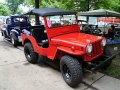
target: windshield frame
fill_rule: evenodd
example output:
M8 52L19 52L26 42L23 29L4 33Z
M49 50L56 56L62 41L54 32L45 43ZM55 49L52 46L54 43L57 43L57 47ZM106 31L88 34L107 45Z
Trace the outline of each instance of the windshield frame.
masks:
M75 22L77 23L68 25L62 25L55 27L49 27L48 25L48 21L47 23L48 19L47 18L51 16L46 16L46 21L45 22L47 27L52 29L53 28L57 28L61 27L70 26L78 24L78 18L76 14L66 14L69 15L74 15L75 17ZM66 16L64 15L51 15L54 16Z

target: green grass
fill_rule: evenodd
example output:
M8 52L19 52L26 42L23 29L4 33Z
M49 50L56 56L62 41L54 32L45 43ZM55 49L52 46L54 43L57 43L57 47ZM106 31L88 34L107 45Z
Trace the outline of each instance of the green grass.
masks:
M102 70L101 72L107 75L120 79L120 56L118 54L114 60L113 58L113 61L111 65L105 70ZM114 45L112 46L110 46L110 50L112 53L112 54L116 53L113 51ZM120 45L117 45L117 47L120 48ZM115 46L116 46L116 45L115 45Z
M106 70L103 70L101 72L108 75L120 79L120 60L119 60L119 62L115 58L113 62ZM120 59L120 58L119 58ZM117 62L118 62L118 63Z

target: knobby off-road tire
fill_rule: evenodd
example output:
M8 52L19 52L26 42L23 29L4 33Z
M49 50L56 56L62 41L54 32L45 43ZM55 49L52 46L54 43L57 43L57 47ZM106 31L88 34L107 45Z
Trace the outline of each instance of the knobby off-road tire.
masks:
M38 54L34 52L34 50L31 44L32 43L26 43L24 46L24 53L27 60L29 62L33 64L37 63L38 61Z
M82 73L82 68L79 62L77 62L79 61L69 56L63 56L60 61L60 69L63 77L65 81L69 86L74 87L78 86L78 84L82 81L83 71Z
M15 39L13 35L11 35L10 38L10 40L14 47L17 47L18 45L18 41L16 40Z

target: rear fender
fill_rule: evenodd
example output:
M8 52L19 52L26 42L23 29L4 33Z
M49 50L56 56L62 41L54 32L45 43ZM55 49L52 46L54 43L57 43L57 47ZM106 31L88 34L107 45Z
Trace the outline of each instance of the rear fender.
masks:
M25 45L25 43L29 43L28 42L32 44L33 47L35 52L39 53L39 49L40 51L39 47L40 48L37 43L35 39L31 36L27 36L23 34L22 35L22 45Z

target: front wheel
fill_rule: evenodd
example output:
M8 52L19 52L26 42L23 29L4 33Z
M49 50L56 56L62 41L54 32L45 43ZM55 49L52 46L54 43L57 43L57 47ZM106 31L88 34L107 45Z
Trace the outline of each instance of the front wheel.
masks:
M29 62L34 64L38 62L38 54L36 52L35 53L33 48L31 44L32 43L26 43L24 46L24 53L27 60Z
M60 61L60 69L63 77L65 81L68 85L72 87L76 87L82 80L82 74L83 74L81 65L79 64L81 63L77 62L79 61L69 56L63 56Z

